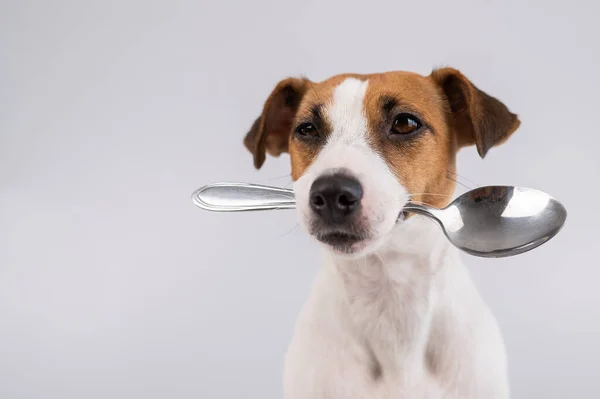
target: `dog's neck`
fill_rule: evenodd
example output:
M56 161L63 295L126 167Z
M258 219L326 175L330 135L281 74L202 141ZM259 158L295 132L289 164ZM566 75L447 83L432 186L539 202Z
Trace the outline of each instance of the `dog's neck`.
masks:
M395 363L398 359L416 354L423 349L431 316L431 310L435 305L434 276L457 255L456 249L450 245L438 226L421 216L414 216L395 228L389 240L375 252L359 258L350 259L338 257L330 254L329 266L333 266L335 274L339 276L346 300L348 304L349 316L358 336L368 344L377 359L386 364L386 358ZM396 367L393 363L385 367ZM386 332L384 337L380 332Z

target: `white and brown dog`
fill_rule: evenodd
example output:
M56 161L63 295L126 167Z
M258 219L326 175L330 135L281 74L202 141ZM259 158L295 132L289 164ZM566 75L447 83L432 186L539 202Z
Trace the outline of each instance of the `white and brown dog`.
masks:
M457 70L445 67L425 76L401 71L370 75L344 74L319 83L291 78L279 83L267 100L262 113L245 138L245 145L253 154L256 169L264 163L266 152L275 156L289 151L300 222L325 248L325 261L299 319L285 360L284 389L286 399L339 398L404 398L409 399L460 398L503 399L509 396L505 349L497 323L477 292L455 248L450 245L436 224L418 215L403 215L402 208L410 200L443 208L450 200L456 184L447 174L454 174L456 153L462 147L474 144L483 158L491 147L502 143L519 127L519 119L500 102L477 88Z

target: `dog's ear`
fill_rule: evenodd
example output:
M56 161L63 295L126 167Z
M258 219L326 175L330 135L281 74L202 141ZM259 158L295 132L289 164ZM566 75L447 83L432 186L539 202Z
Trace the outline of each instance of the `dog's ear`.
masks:
M490 148L505 142L520 125L517 115L510 112L502 102L480 90L461 73L457 70L452 68L445 68L432 71L431 77L442 89L448 101L453 117L454 128L457 135L457 142L460 147L475 144L480 155L483 159Z
M258 170L265 161L265 151L273 156L277 156L284 152L288 152L288 144L293 122L301 100L305 93L309 84L308 80L304 79L289 78L282 81L278 84L265 102L262 113L255 121L244 139L244 144L249 151L253 154L254 160L254 165Z

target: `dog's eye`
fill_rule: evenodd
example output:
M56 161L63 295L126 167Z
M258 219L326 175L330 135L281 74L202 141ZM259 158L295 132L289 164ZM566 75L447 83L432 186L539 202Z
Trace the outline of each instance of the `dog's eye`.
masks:
M396 116L394 119L391 130L391 133L394 134L406 135L414 132L419 129L422 125L420 121L415 117L407 113L403 113Z
M296 127L295 132L297 134L304 137L317 137L320 135L319 134L315 126L311 123L302 123Z

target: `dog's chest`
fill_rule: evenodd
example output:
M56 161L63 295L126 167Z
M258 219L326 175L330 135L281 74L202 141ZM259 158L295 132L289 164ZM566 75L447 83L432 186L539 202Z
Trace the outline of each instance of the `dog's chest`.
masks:
M426 328L430 304L430 282L426 266L407 258L401 270L389 269L386 260L400 263L401 259L384 257L346 265L336 264L322 272L301 317L288 353L286 368L286 392L288 398L389 398L394 397L403 398L410 392L410 398L432 398L431 390L438 388L424 368Z
M401 365L410 357L419 357L424 350L429 314L432 298L430 267L426 261L414 256L388 254L383 256L376 255L367 258L364 264L353 262L336 265L342 284L340 284L345 300L349 322L357 335L362 339L382 368L390 372L402 372Z

